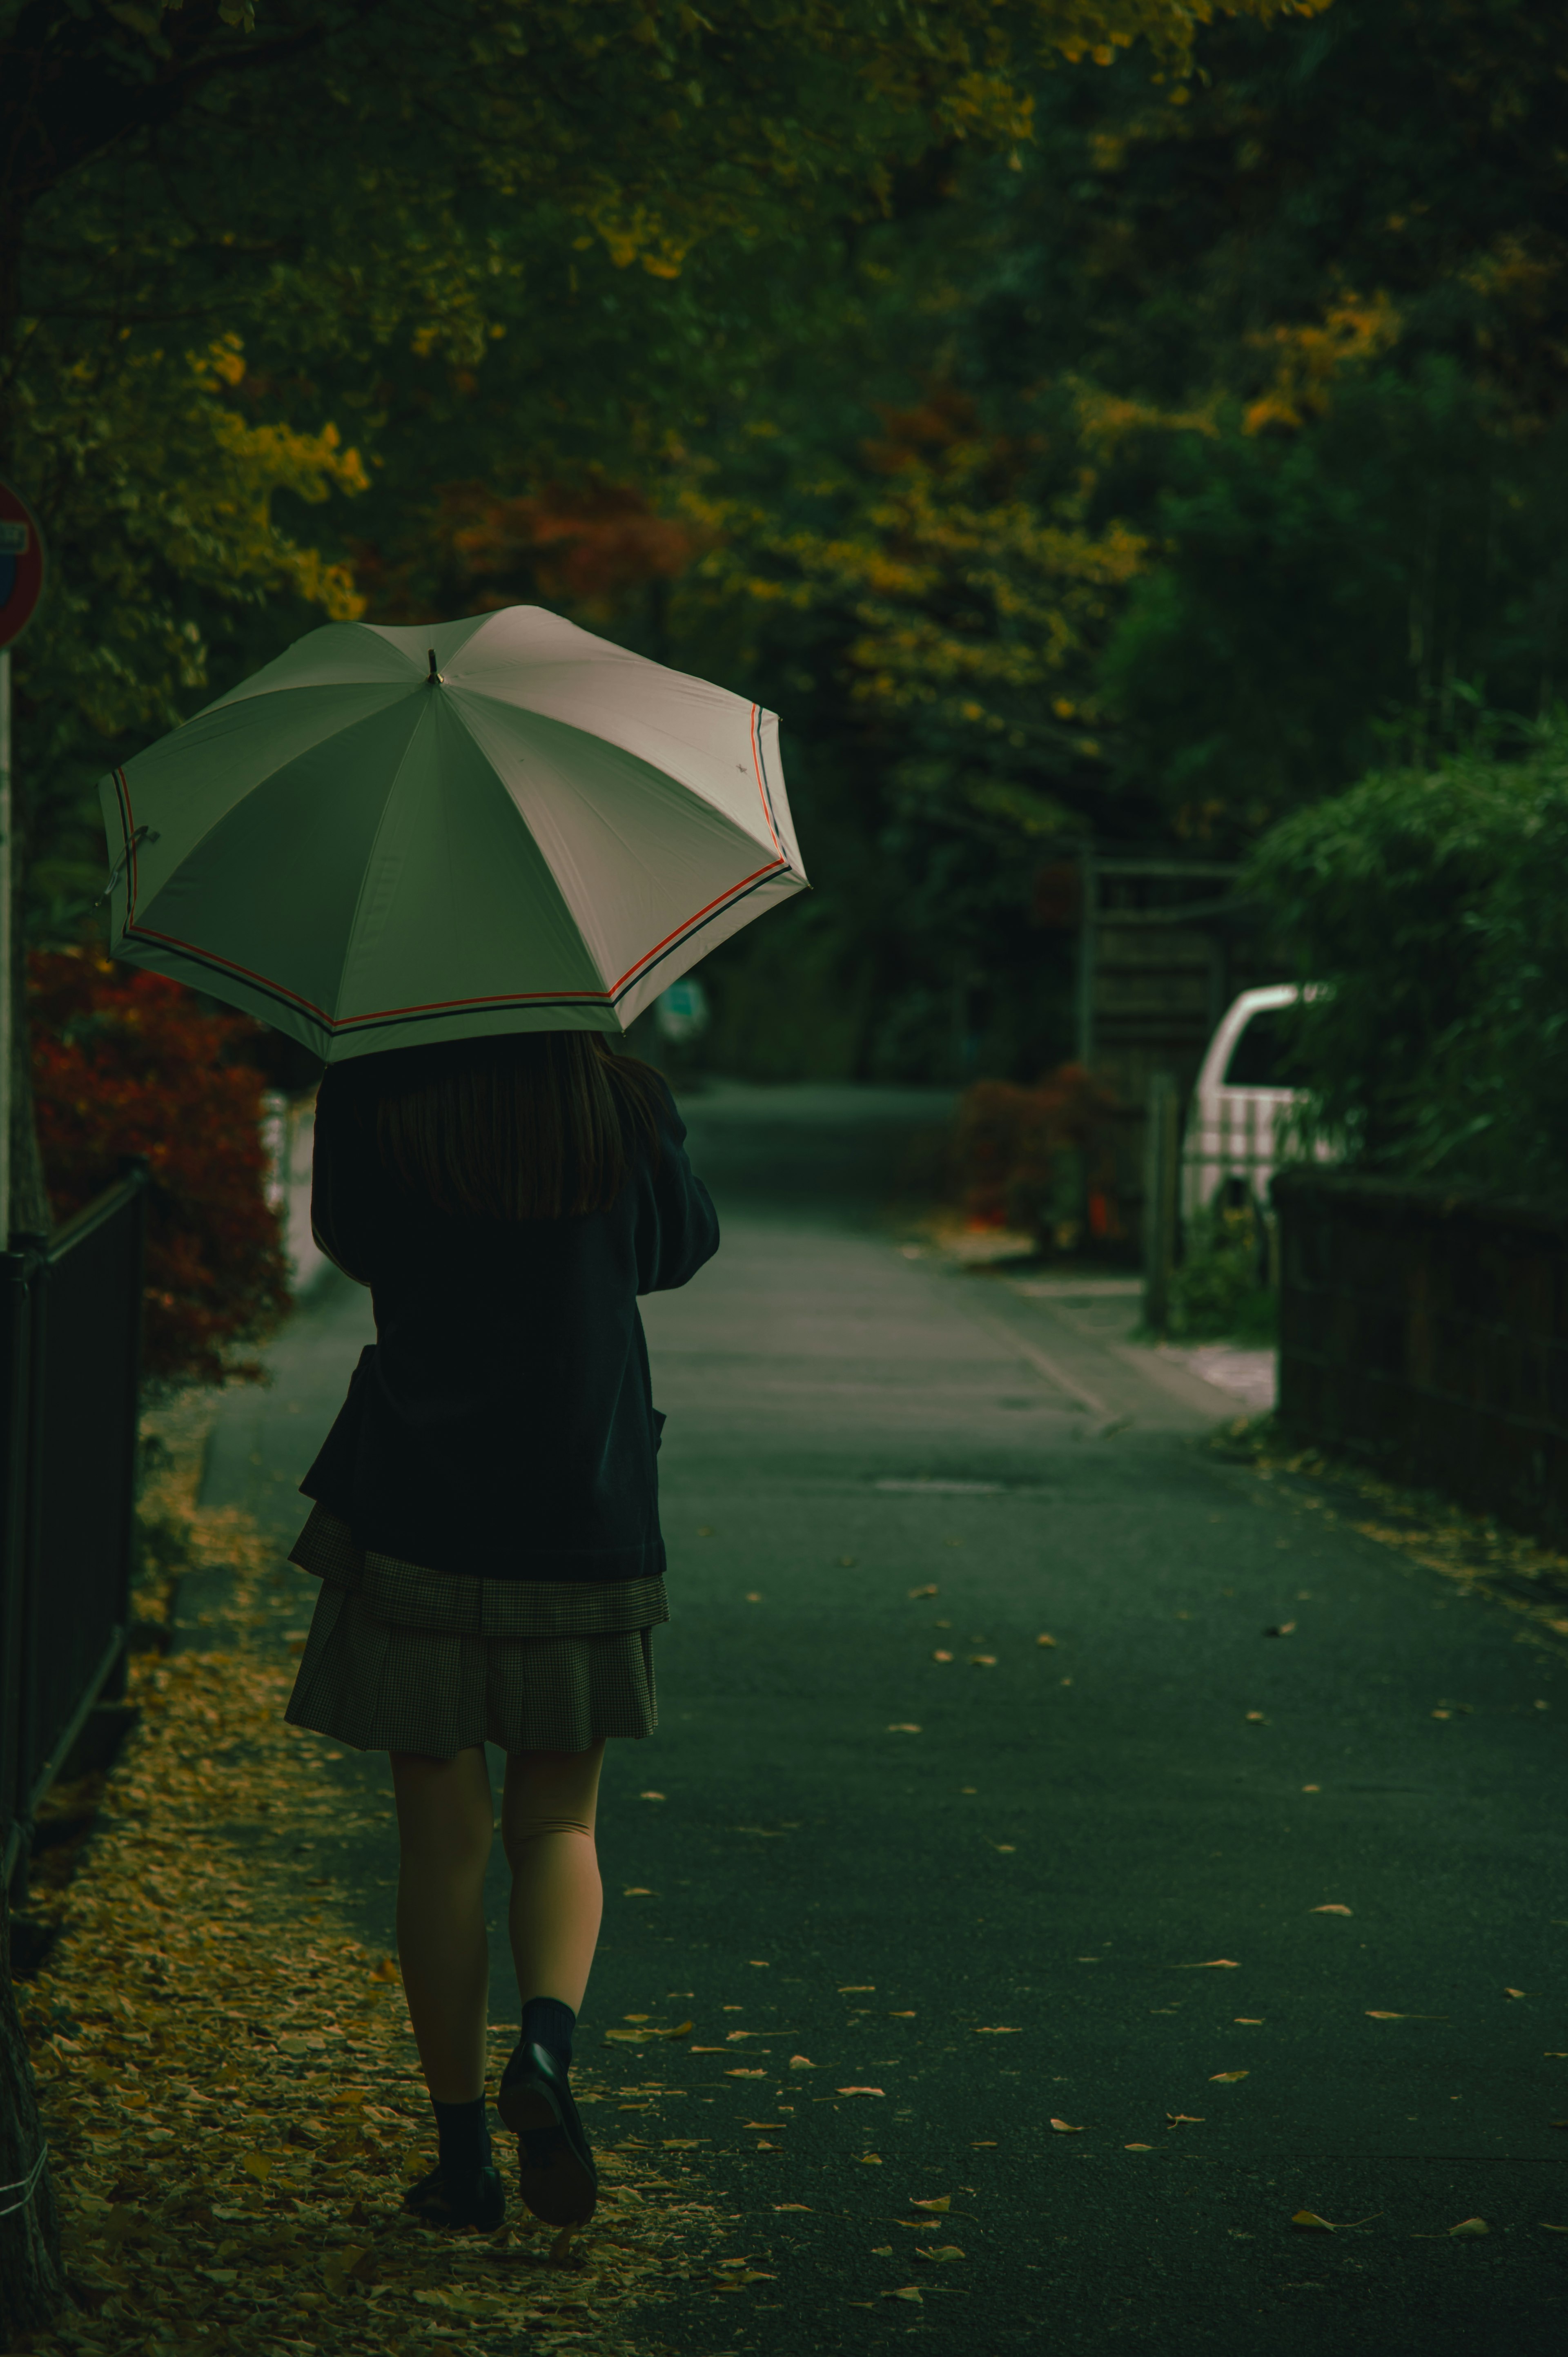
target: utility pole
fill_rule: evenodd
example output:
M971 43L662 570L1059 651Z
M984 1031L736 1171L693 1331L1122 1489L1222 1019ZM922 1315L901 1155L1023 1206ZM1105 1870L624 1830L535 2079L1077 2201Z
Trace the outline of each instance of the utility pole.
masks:
M1145 1272L1144 1322L1149 1331L1163 1336L1168 1328L1170 1280L1175 1262L1178 1208L1179 1103L1176 1079L1169 1071L1155 1072L1150 1080L1145 1133L1145 1177L1143 1222Z
M15 1009L13 1002L16 949L11 661L9 648L29 621L43 589L44 553L37 522L11 487L0 482L0 1251L8 1247L11 1221Z
M1076 1061L1086 1070L1093 1070L1095 1050L1094 1006L1098 915L1097 864L1091 839L1085 839L1079 850L1079 930L1076 986Z

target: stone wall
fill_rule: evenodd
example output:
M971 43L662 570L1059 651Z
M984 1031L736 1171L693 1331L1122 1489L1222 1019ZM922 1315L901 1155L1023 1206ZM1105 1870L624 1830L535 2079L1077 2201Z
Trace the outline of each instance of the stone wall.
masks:
M1281 1321L1279 1416L1289 1432L1315 1444L1357 1456L1395 1480L1444 1491L1469 1508L1534 1532L1552 1544L1568 1544L1568 1206L1497 1200L1439 1186L1292 1169L1275 1178L1273 1195L1280 1220Z

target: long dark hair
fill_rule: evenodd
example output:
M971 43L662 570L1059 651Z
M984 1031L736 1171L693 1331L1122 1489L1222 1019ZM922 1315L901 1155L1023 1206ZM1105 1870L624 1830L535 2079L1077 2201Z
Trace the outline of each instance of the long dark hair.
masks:
M348 1099L383 1166L407 1190L449 1214L512 1221L581 1215L607 1207L620 1192L639 1146L658 1156L656 1114L665 1085L651 1067L617 1052L604 1035L582 1031L549 1031L481 1039L371 1054L329 1069L321 1088Z

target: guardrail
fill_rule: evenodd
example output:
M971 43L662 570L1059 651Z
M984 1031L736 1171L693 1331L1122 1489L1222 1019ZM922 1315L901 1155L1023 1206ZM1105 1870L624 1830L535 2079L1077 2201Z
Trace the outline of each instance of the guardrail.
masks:
M124 1693L137 1460L146 1170L139 1164L49 1237L16 1235L0 1262L0 1878L8 1889L24 1886L36 1812L98 1701Z

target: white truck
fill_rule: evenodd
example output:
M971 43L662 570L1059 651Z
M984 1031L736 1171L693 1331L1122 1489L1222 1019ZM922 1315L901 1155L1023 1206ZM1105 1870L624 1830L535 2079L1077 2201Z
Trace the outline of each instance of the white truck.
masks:
M1299 985L1278 985L1244 991L1232 1003L1216 1028L1194 1086L1182 1156L1181 1215L1186 1223L1211 1206L1268 1211L1270 1183L1282 1157L1283 1125L1302 1096L1288 1082L1283 1012L1303 996ZM1318 1145L1318 1158L1332 1158L1329 1147Z

